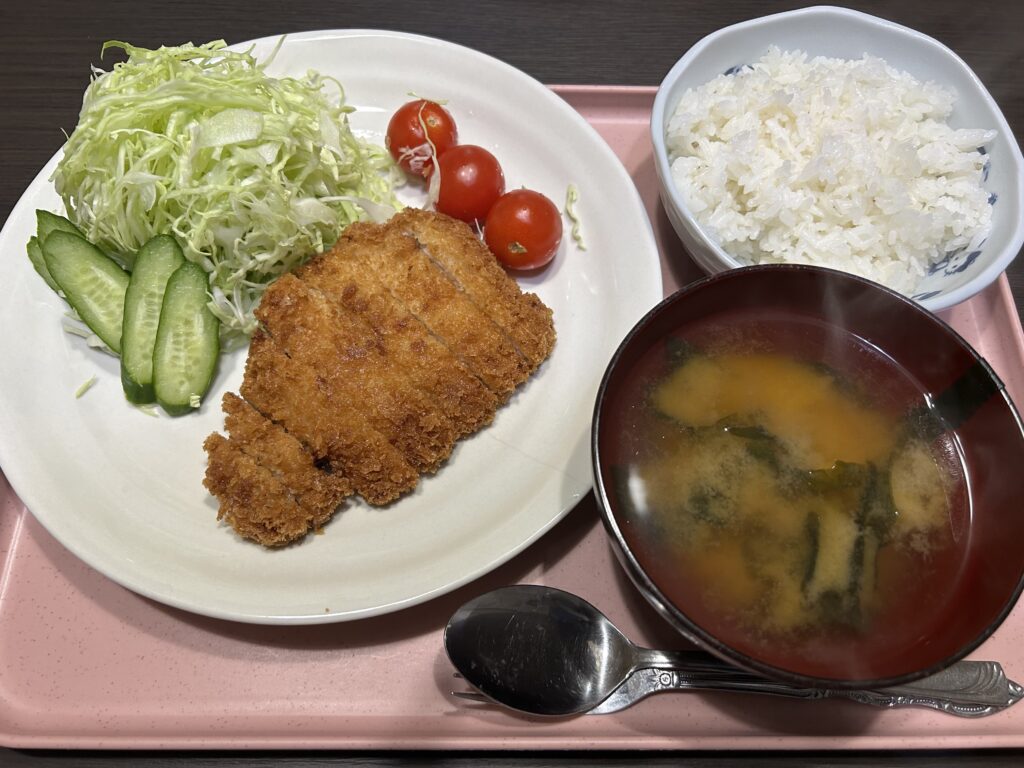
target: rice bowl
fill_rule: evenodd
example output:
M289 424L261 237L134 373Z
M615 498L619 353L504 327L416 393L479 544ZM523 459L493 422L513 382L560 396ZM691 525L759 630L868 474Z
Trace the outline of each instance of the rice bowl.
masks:
M909 295L934 264L953 255L977 251L991 228L992 205L982 182L987 170L986 146L997 132L979 128L952 129L946 122L956 98L952 90L932 82L924 83L872 56L849 61L772 48L759 60L685 92L667 124L666 139L674 182L697 220L728 253L747 263L806 263L841 268Z
M876 210L877 219L845 211L849 221L859 218L873 227L844 226L841 238L826 239L812 216L802 239L794 240L786 230L800 224L806 207L815 202L806 188L799 193L810 199L808 205L791 205L789 212L762 210L763 220L745 222L754 225L739 236L748 239L753 230L758 241L765 240L764 230L776 225L774 252L764 261L783 261L782 256L866 275L871 279L904 280L898 288L930 311L941 311L971 297L995 281L1024 246L1024 160L1013 134L995 101L968 66L952 51L923 33L859 12L832 7L807 8L758 18L724 28L699 41L665 75L651 113L651 137L664 212L694 262L709 274L749 265L753 261L718 240L741 217L726 205L711 224L700 221L701 197L691 195L691 201L675 183L671 166L674 158L666 137L676 109L686 93L728 73L727 80L757 61L774 46L783 51L802 51L809 57L854 61L881 59L895 70L911 74L919 83L937 83L937 91L954 92L956 99L946 121L956 136L971 143L983 135L973 130L996 131L979 154L977 146L957 150L978 172L979 162L985 198L981 206L981 194L947 194L948 190L924 197L944 200L944 204L956 200L948 216L939 216L938 225L952 224L945 237L927 232L937 222L910 215L894 229L882 221L887 214ZM864 244L891 232L903 242L926 239L917 235L922 231L929 235L933 250L924 249L925 257L910 257L904 247L892 275L878 275L871 257L862 252ZM832 162L837 182L854 183L857 173ZM839 200L854 210L856 196L824 196L830 205ZM735 177L754 175L753 167L728 169ZM802 242L806 252L801 260L793 257L793 242ZM828 260L812 259L810 244L827 253ZM898 156L874 161L875 169L898 161ZM891 262L895 248L882 242L885 258ZM953 241L978 225L979 228L958 243ZM829 167L815 168L828 181ZM843 264L832 256L839 250Z

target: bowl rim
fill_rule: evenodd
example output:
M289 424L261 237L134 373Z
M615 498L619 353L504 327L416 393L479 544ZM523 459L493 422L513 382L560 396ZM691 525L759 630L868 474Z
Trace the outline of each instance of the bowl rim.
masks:
M860 283L869 290L882 292L920 315L962 348L989 373L1007 406L1019 433L1024 439L1024 420L1000 378L980 353L961 335L946 322L916 302L891 289L862 277L830 268L799 264L767 264L740 267L706 276L683 287L666 297L642 317L622 340L608 363L596 396L591 429L591 452L594 492L599 513L618 560L640 594L672 627L688 640L728 662L771 679L814 689L872 689L902 685L937 673L971 653L1000 627L1024 593L1024 568L1007 602L976 637L945 658L923 669L892 677L854 680L819 677L791 671L757 660L735 649L705 630L687 616L666 597L650 578L629 546L617 521L602 476L600 443L602 428L602 412L611 378L627 348L660 315L675 303L712 284L734 280L750 280L765 272L819 273L826 279L839 279Z
M933 312L941 311L967 300L995 281L1024 248L1024 156L1016 139L999 106L975 72L957 53L936 39L914 29L864 12L828 5L820 5L757 17L721 28L700 39L671 67L659 85L651 112L650 132L654 150L654 162L662 193L663 204L672 206L680 217L684 218L705 247L713 253L723 269L733 269L748 266L728 253L707 234L687 207L673 181L664 132L666 117L675 104L668 104L668 90L698 55L722 38L743 30L786 19L817 16L843 21L854 20L886 28L910 38L941 53L970 80L995 117L995 130L1006 138L1009 154L1003 161L1008 163L1012 172L1008 176L1017 187L1018 210L1010 217L1015 223L1007 244L987 266L971 281L950 291L914 301Z

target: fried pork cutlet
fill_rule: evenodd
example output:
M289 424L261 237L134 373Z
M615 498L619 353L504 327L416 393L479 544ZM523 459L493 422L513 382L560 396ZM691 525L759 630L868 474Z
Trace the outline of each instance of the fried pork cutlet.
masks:
M510 279L493 255L467 225L452 218L413 208L407 208L391 219L388 225L413 236L426 253L471 300L508 334L533 369L539 366L550 354L556 339L551 310L534 294L522 292L516 282Z
M323 524L327 519L311 518L310 513L290 494L288 490L271 472L245 453L237 443L213 432L205 441L204 448L208 455L208 463L203 485L221 502L217 518L226 521L241 535L268 547L282 546L305 536L309 530Z
M246 402L233 393L225 393L221 404L226 415L225 427L231 440L256 462L269 470L288 490L303 508L309 512L313 526L319 526L325 523L343 500L354 493L351 481L340 472L326 471L316 466L312 456L298 440L279 425L267 419Z
M220 516L244 536L267 546L282 546L323 525L353 491L375 506L389 503L416 487L421 473L435 471L450 455L456 440L491 422L496 410L550 353L556 337L549 312L533 294L523 294L464 225L439 214L406 212L385 225L359 223L349 226L333 249L278 280L265 291L256 315L263 327L252 336L240 397L230 394L223 399L227 438L215 432L204 443L209 459L204 485L221 501Z
M295 273L304 283L319 291L347 311L359 317L378 334L386 355L405 370L410 382L433 399L452 423L458 437L471 434L492 421L498 402L496 397L473 372L418 320L405 310L371 272L351 258L314 258Z
M329 300L291 274L280 277L264 294L256 315L277 344L291 359L312 366L338 399L358 404L370 425L395 446L410 463L421 471L433 472L451 453L456 437L452 424L431 399L411 385L403 368L387 354L376 333L359 317L347 316Z
M532 369L506 334L487 317L424 253L413 239L394 228L364 223L354 223L347 228L330 253L328 257L352 260L371 270L403 307L427 326L434 335L444 340L448 347L486 384L502 403L508 399L517 386L527 379Z
M312 368L291 359L265 333L257 331L251 339L248 359L240 394L258 411L281 426L306 446L317 462L327 461L332 469L350 479L356 492L372 504L387 504L416 487L419 474L389 442L368 424L359 401L352 402L337 398Z

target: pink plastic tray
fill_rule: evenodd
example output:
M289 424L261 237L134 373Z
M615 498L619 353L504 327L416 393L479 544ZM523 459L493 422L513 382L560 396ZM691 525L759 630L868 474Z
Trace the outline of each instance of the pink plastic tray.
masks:
M624 631L640 642L666 647L681 643L632 590L612 557L591 495L546 537L505 566L453 594L391 616L345 624L311 627L258 627L198 617L148 601L112 583L77 560L43 530L0 477L0 743L16 747L149 748L319 748L488 749L947 748L1024 746L1024 704L985 720L962 720L924 710L883 711L843 701L801 702L725 694L660 696L613 716L586 716L559 722L535 720L460 702L447 695L457 682L440 644L446 618L467 599L493 587L520 582L546 583L576 592L603 608ZM659 206L647 130L654 89L558 87L557 91L587 117L622 158L646 201L662 251L666 293L700 274L683 252ZM983 294L944 315L979 350L1003 378L1016 402L1024 402L1024 338L1005 276ZM974 656L1001 660L1010 676L1024 681L1024 607L1020 606Z

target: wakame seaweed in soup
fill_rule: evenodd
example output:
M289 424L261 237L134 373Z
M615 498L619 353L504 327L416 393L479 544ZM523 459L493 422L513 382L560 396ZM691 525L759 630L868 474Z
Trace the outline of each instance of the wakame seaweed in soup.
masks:
M962 473L953 437L922 430L905 416L923 397L912 379L891 360L853 336L814 343L819 334L794 320L789 346L765 338L755 330L707 333L702 341L673 339L648 355L634 388L638 402L623 437L633 445L625 484L630 508L627 537L634 552L640 554L657 586L696 623L748 655L785 667L787 656L827 667L839 658L857 669L856 652L893 639L909 612L924 613L944 598L934 588L953 589L961 556L954 523L963 504Z

